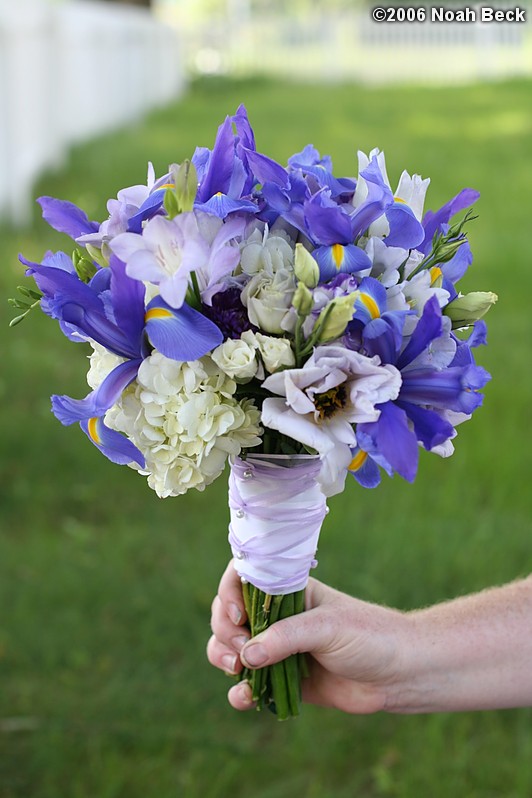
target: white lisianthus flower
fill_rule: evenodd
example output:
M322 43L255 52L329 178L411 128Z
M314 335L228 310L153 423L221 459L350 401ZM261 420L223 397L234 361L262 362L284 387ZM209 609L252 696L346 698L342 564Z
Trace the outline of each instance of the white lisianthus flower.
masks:
M251 276L264 271L270 274L274 274L281 270L293 270L294 260L294 248L288 235L282 230L276 230L274 234L266 227L264 234L256 228L243 244L240 263L242 271Z
M260 413L251 400L238 401L233 395L236 389L236 382L221 371L209 355L189 363L171 360L156 351L141 363L136 381L128 387L117 404L107 412L105 419L108 426L125 434L141 450L147 464L141 472L148 477L148 484L162 497L179 495L191 488L202 490L220 475L230 454L237 455L243 447L257 446L260 442Z
M282 324L290 310L292 302L292 298L296 288L296 280L293 271L280 269L272 275L265 271L255 275L244 288L241 295L242 302L247 308L249 320L255 326L266 332L279 334L284 332Z
M401 374L393 365L382 365L377 356L371 358L337 345L318 346L302 368L285 370L269 376L261 386L283 398L268 398L263 401L262 421L265 426L287 435L320 453L324 461L322 473L324 491L330 496L341 487L356 439L353 424L376 421L381 413L377 405L397 398L401 384Z
M258 364L255 347L242 338L238 339L229 339L217 347L211 354L212 359L226 375L241 383L247 382L253 378L256 374L258 369Z
M97 389L106 377L119 365L124 362L124 358L118 356L107 349L95 341L89 341L93 351L89 357L90 367L87 376L87 383L93 390Z

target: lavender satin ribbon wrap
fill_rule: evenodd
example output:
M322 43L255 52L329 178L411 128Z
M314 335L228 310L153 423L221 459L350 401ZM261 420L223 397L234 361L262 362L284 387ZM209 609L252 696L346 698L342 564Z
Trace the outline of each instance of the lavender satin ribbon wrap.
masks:
M245 461L236 457L232 463L229 484L229 502L231 517L229 537L236 569L241 578L269 595L280 595L300 591L307 585L310 569L316 565L315 555L322 522L328 510L325 497L317 480L321 467L320 458L309 455L257 455L249 455Z

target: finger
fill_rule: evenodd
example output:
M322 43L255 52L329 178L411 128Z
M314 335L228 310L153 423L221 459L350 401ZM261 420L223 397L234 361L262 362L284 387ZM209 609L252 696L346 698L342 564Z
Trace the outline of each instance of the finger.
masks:
M207 647L207 658L212 665L230 674L235 674L241 671L242 665L238 654L232 649L226 646L222 643L213 635L208 642Z
M252 695L251 688L248 682L243 681L229 689L228 700L232 707L240 711L247 710L254 708L256 705L252 700Z
M334 629L331 618L331 614L324 609L319 607L275 623L268 629L255 637L245 645L240 654L243 663L252 668L263 667L280 661L292 654L300 652L317 652L325 650L330 646L334 636Z
M231 648L236 652L240 652L242 648L248 641L250 636L248 630L234 624L227 614L219 596L216 596L212 604L211 611L211 628L218 641Z
M218 594L222 603L224 606L228 615L235 625L241 625L245 623L247 619L242 593L242 584L240 578L234 568L234 561L231 559L221 579L218 590Z

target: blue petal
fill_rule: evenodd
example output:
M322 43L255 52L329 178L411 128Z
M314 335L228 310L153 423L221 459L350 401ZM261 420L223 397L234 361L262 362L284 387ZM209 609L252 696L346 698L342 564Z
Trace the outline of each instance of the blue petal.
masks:
M482 404L483 398L477 391L484 386L491 377L483 368L473 365L463 367L450 367L440 371L433 369L419 369L403 372L403 380L399 396L400 400L422 405L426 405L441 409L447 409L469 414Z
M200 203L205 202L218 192L227 193L232 178L235 155L235 142L231 117L227 117L218 129L216 139L202 180L198 189L197 199Z
M99 230L99 223L89 220L85 212L71 202L66 201L46 196L42 196L36 201L41 205L43 218L50 226L60 232L65 233L75 240L80 236L96 232Z
M346 245L354 242L351 218L340 206L330 200L328 194L322 191L316 194L308 201L304 203L304 209L309 235L316 244L330 246L338 243Z
M423 219L422 223L425 230L425 236L423 242L417 249L426 255L431 250L434 234L442 230L442 226L447 224L453 215L474 204L480 196L479 192L469 188L465 188L441 208L437 212L427 211Z
M204 211L225 220L227 215L233 212L240 211L255 213L259 210L257 205L247 200L233 199L225 194L219 193L202 203L195 202L194 206L195 210Z
M63 425L69 425L79 421L95 417L103 416L108 409L117 402L123 391L136 378L141 359L123 362L118 366L106 377L98 388L90 393L83 400L77 400L67 396L52 395L52 410L54 414Z
M316 248L312 253L320 269L320 282L327 282L331 280L340 273L353 273L371 268L371 261L363 250L354 245L346 245L336 244L332 246L324 246Z
M418 220L409 206L405 203L396 201L387 209L385 214L390 226L390 231L385 240L386 246L391 247L398 247L406 249L414 249L424 240L425 234L424 228Z
M118 432L107 427L101 417L99 418L94 417L84 421L80 422L80 426L91 441L108 459L115 463L122 465L127 465L135 461L141 468L145 468L145 461L144 457L137 447L127 438Z
M451 437L454 431L454 427L435 412L418 406L408 402L398 401L397 405L403 409L413 424L415 433L417 438L423 445L428 450L443 443Z
M222 333L216 325L200 313L185 303L177 310L170 307L160 297L156 297L147 307L145 328L151 344L166 357L179 361L193 361L210 352L224 340Z
M464 276L473 260L473 257L468 239L464 239L464 243L459 248L453 257L447 263L439 264L444 278L454 284Z
M110 287L110 298L112 309L116 323L137 350L140 351L141 339L144 326L144 317L145 309L144 305L145 289L144 284L139 280L133 279L127 276L125 264L113 254L110 260L109 272L111 276Z
M252 150L256 150L254 133L249 121L246 108L242 103L238 108L236 113L233 117L233 121L235 125L237 132L241 142L244 147Z
M262 154L249 149L243 148L248 165L259 183L272 182L284 188L288 188L290 186L288 172L277 162Z
M353 460L348 470L361 486L367 488L374 488L378 486L381 480L379 468L372 458L358 447L352 450Z
M378 406L381 412L379 418L376 422L358 425L357 429L371 437L377 449L396 472L409 482L413 482L416 474L419 452L415 434L409 429L408 421L405 411L392 402L388 402Z
M353 232L355 238L359 237L368 229L372 222L379 218L384 212L393 202L393 196L391 190L386 184L382 175L376 158L374 156L368 166L360 174L366 180L368 189L367 197L351 216Z
M397 367L401 370L410 363L429 346L431 342L442 334L442 315L436 296L432 296L425 304L422 315L421 315L407 345L399 357L397 363Z
M365 326L362 333L364 349L370 357L378 355L382 363L394 364L395 363L399 346L397 342L394 328L385 318L379 318L371 321Z
M371 277L366 277L360 282L359 289L359 295L356 300L354 306L355 310L354 317L367 324L372 320L380 317L386 310L386 303L387 299L386 290L382 284L376 279Z

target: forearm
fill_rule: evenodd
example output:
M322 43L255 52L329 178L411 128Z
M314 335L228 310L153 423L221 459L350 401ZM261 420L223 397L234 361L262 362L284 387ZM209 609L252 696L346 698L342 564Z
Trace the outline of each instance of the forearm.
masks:
M398 678L387 698L387 709L392 712L411 713L506 708L532 705L532 576L522 580L407 614L408 639L400 646Z

